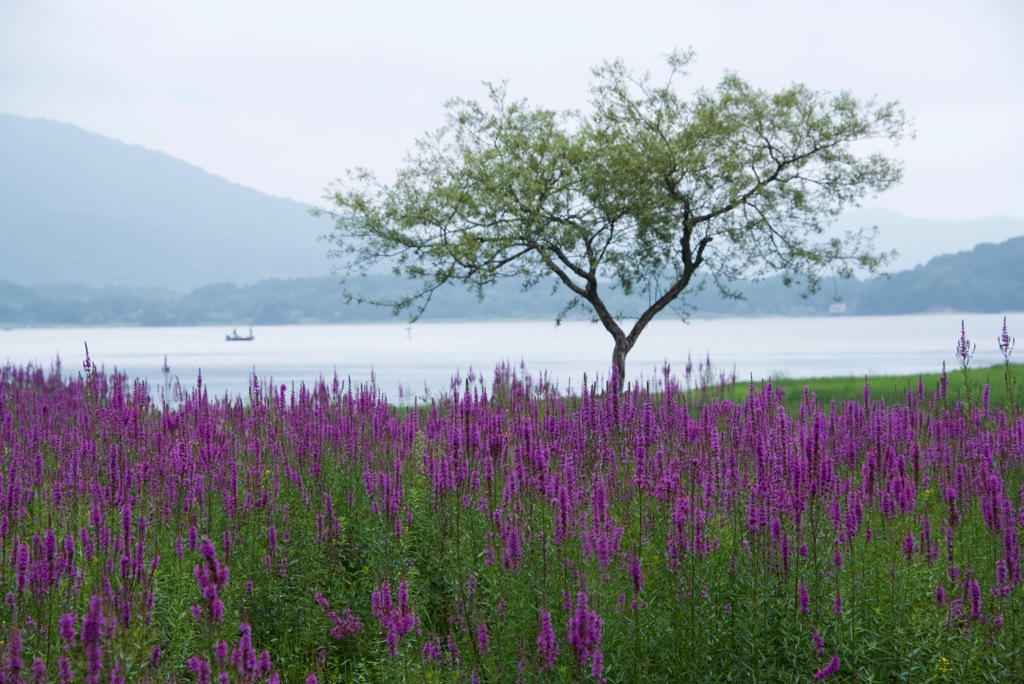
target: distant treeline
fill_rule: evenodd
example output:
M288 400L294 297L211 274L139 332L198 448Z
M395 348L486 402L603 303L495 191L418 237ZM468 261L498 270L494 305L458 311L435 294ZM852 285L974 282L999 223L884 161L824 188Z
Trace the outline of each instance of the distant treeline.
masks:
M390 308L346 303L338 277L263 280L243 287L228 283L209 285L181 294L168 290L133 288L94 288L78 285L48 285L24 286L0 280L0 325L128 325L161 326L216 324L256 325L382 321L393 320ZM712 285L685 298L686 309L697 316L800 315L825 315L838 296L846 305L846 313L861 315L914 313L945 310L988 312L1024 310L1024 236L995 245L983 244L968 252L936 257L923 267L869 280L826 280L820 293L802 299L799 287L785 288L780 278L736 285L742 299L722 299ZM553 291L553 283L542 283L526 293L513 281L490 288L481 302L475 294L454 286L436 292L422 320L555 318L568 300L564 290ZM376 298L394 298L409 292L411 283L395 276L377 275L350 282L348 286ZM630 298L610 296L611 306L627 316L631 313ZM588 318L589 311L580 306L572 315Z

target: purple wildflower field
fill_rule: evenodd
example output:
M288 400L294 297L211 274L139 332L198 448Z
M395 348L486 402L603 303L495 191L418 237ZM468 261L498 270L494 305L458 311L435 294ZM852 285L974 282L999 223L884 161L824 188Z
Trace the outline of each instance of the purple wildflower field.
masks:
M87 363L83 371L65 375L60 368L0 366L0 682L671 681L1012 681L1024 678L1020 531L1024 521L1024 420L1016 402L990 406L987 390L972 391L969 363L973 348L963 332L958 350L962 368L935 388L910 387L898 401L865 392L858 402L823 401L807 390L798 412L786 412L773 385L752 386L742 402L692 392L671 375L617 395L585 380L579 394L564 394L505 364L497 367L490 387L476 377L453 381L449 395L407 411L388 404L375 388L325 380L311 387L265 387L254 377L248 399L209 396L200 379L172 403L156 400L145 385ZM1009 370L1012 341L1004 329L1000 342Z

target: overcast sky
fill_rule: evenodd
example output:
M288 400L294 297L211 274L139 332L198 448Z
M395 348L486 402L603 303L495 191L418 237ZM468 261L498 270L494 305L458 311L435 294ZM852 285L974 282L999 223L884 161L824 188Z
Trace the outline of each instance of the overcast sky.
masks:
M904 184L869 203L916 217L977 218L993 215L1024 216L1024 3L1019 0L772 0L666 0L661 2L424 0L389 2L242 0L0 0L0 112L64 121L101 134L168 153L235 182L275 195L318 204L326 186L348 168L363 165L388 178L420 135L441 124L443 102L452 97L484 98L483 81L508 81L511 95L552 109L586 108L590 69L607 59L621 58L632 68L665 74L663 56L675 48L693 47L698 59L683 87L713 86L727 69L769 91L798 81L820 90L848 90L860 97L901 101L918 133L894 152L906 162Z

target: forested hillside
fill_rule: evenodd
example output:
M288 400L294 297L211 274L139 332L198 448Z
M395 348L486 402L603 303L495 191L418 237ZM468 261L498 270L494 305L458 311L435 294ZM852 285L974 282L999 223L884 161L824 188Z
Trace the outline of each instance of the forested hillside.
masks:
M126 288L92 288L80 286L21 286L0 280L0 325L190 325L213 324L254 325L393 320L389 308L345 303L337 277L263 280L243 287L228 283L203 286L184 294L158 289ZM1024 236L1000 243L979 245L972 251L933 258L926 266L865 281L829 281L816 296L803 299L796 288L785 288L779 278L738 286L745 298L738 300L721 299L711 287L684 300L694 315L826 315L836 296L847 304L847 314L897 314L949 310L988 312L1024 310ZM542 284L525 293L512 282L491 290L481 302L473 294L452 286L436 293L423 320L555 318L566 299L561 293L553 295L551 284ZM406 291L404 280L388 275L370 276L357 283L364 293L380 298L397 297ZM629 300L609 298L626 315L630 314ZM580 308L574 315L586 316L588 312Z
M935 257L925 266L894 274L890 279L874 279L863 284L855 301L858 311L882 314L895 314L944 309L991 312L1024 310L1024 235L998 244L982 243L969 252Z

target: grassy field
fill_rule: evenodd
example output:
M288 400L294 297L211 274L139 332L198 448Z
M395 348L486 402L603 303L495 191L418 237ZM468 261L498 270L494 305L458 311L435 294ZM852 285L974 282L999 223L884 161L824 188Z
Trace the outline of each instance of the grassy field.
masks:
M883 399L888 403L905 403L907 392L917 393L921 384L930 396L940 385L943 376L941 372L900 376L886 375L858 377L836 377L772 380L773 387L782 392L782 404L791 412L798 412L805 388L814 393L820 401L827 405L833 398L840 405L851 401L863 403L865 385L870 386L872 399ZM1001 364L982 368L969 369L973 399L978 404L983 403L985 384L990 386L990 402L993 407L1006 406L1006 366ZM962 371L957 368L946 371L950 399L967 401L967 394ZM743 401L749 392L749 384L739 383L724 393L711 391L711 396L719 396L735 401ZM1024 387L1024 364L1010 364L1012 382L1018 387Z

